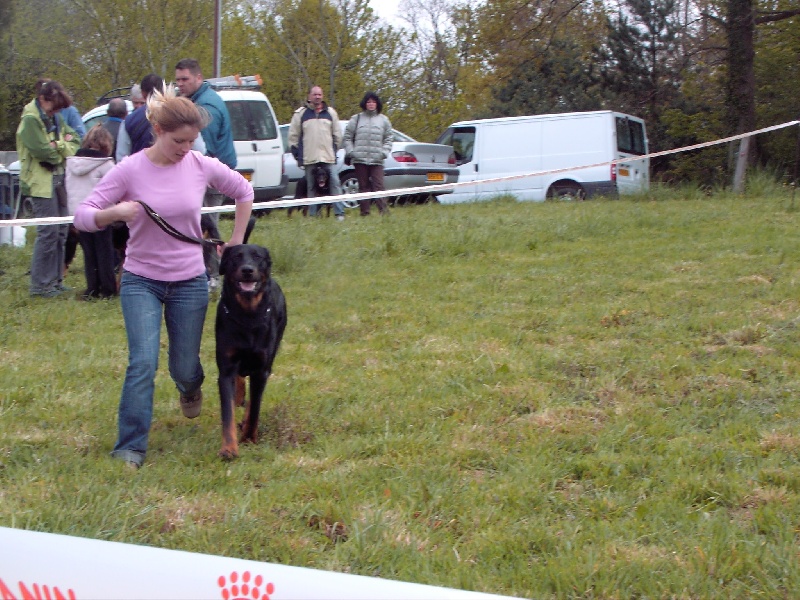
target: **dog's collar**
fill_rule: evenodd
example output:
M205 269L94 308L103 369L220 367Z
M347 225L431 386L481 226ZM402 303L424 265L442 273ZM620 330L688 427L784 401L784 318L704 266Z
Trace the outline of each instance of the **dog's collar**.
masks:
M228 307L224 300L220 300L220 305L225 314L232 318L235 318L235 316ZM263 319L264 321L268 321L268 317L271 312L272 307L268 306L264 312Z

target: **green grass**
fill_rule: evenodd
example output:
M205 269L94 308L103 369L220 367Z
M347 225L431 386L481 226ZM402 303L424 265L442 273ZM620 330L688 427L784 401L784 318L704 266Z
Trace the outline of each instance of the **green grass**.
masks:
M26 290L32 238L24 249L0 247L0 504L0 525L295 565L518 596L544 598L789 598L799 589L798 534L800 523L800 347L797 342L800 307L800 220L790 191L771 188L768 195L739 197L688 190L619 201L520 203L506 200L474 205L401 207L387 219L287 219L281 210L259 220L253 240L271 248L276 278L288 296L289 326L266 393L260 445L241 447L241 459L227 464L215 457L220 443L211 306L202 350L207 376L205 412L194 422L182 418L166 367L166 347L156 385L155 415L145 467L133 473L108 456L115 438L117 402L126 364L125 336L118 302L30 299ZM66 282L79 290L83 281L79 257Z

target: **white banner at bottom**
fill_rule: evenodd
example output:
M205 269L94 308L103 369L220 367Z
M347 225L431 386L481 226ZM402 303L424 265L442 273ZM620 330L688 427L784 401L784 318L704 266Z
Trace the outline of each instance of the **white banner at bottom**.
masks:
M169 599L204 600L310 600L395 599L399 600L472 599L502 598L487 594L260 562L83 538L0 527L0 600L165 600Z

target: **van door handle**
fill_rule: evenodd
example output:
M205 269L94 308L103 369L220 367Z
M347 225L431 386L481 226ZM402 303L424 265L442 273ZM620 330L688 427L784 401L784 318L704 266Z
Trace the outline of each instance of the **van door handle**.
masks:
M474 171L476 172L480 171L479 170L477 162L474 166Z
M257 143L253 142L252 145L253 152L256 153L258 152L258 148Z

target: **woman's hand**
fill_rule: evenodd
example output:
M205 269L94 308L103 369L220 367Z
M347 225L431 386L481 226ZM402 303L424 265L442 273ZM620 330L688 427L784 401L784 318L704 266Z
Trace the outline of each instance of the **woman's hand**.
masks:
M122 221L126 223L132 222L138 215L142 208L138 202L130 201L126 201L118 204L105 210L115 211L116 217L113 221Z
M122 222L129 223L135 220L142 208L139 203L132 201L125 201L105 209L98 211L95 215L95 223L99 228L103 228L115 222Z

